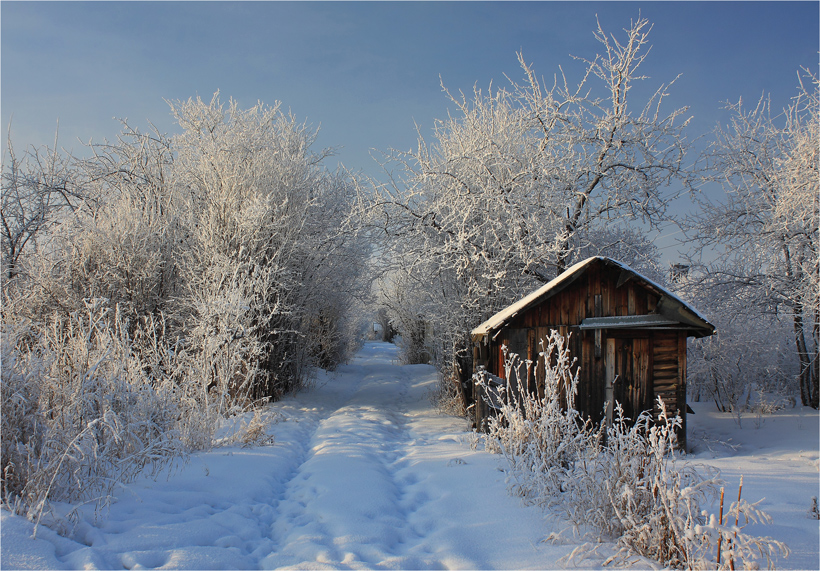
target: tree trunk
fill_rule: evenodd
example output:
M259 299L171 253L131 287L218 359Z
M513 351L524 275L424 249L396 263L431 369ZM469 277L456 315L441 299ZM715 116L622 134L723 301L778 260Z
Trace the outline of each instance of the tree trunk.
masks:
M800 367L799 381L802 405L818 409L817 356L818 349L816 339L811 355L805 339L804 315L805 308L802 295L797 294L793 307L794 315L794 332ZM795 280L795 273L792 263L792 256L785 237L781 237L786 265L786 275L792 284ZM811 334L814 335L817 324L811 313L809 318L813 321Z
M818 408L817 374L816 359L812 359L808 349L805 337L803 317L803 310L802 303L795 304L794 325L795 342L800 363L799 383L800 387L801 401L804 406L810 406L814 408Z

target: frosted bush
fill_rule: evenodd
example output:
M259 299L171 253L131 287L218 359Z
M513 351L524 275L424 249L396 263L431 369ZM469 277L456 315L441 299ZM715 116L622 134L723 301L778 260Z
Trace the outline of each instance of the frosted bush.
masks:
M697 298L698 308L707 308L719 330L714 336L695 340L689 345L688 358L689 381L686 386L689 397L697 401L709 399L713 400L718 410L731 413L739 420L744 413L751 412L759 405L765 408L785 402L799 391L795 380L800 372L788 360L790 339L792 328L785 319L749 315L747 308L737 307L738 300L727 303L717 303ZM750 354L757 356L754 360L747 359Z
M187 232L180 264L184 287L182 307L191 344L212 367L203 371L211 383L229 383L228 391L218 388L219 392L244 391L250 385L253 398L277 398L286 392L300 388L315 364L330 369L348 355L345 313L365 288L367 250L351 219L355 187L343 173L328 173L321 161L331 152L311 150L318 133L281 111L279 102L271 107L260 104L243 111L234 100L224 106L216 93L210 103L197 99L171 102L172 111L183 130L170 142L177 153L171 173L180 195L180 222Z
M4 305L2 329L2 501L6 507L37 522L52 509L52 502L107 504L116 486L141 474L152 475L176 460L184 460L189 452L227 443L215 433L228 417L240 415L263 404L248 397L248 383L237 384L237 374L226 376L232 366L241 374L243 362L238 340L220 344L212 356L187 350L182 342L171 341L164 318L148 315L135 323L123 318L117 305L112 308L105 299L85 300L85 308L65 315L54 312L46 323L35 323L13 312L14 304ZM236 426L229 442L254 445L273 442L265 430L274 422L270 414L259 412Z
M659 420L655 422L651 412L641 413L633 425L624 417L621 405L616 405L616 417L612 426L606 430L606 444L593 451L594 475L600 483L592 496L605 501L585 517L592 517L592 526L603 531L607 536L618 539L618 544L625 553L638 554L675 568L691 566L693 546L689 536L692 528L700 523L700 506L714 497L719 481L715 473L703 475L692 465L679 463L676 434L681 422L679 417L669 418L662 400L658 398ZM586 514L569 511L575 516L575 522ZM578 498L582 497L585 490L579 489Z
M597 438L597 434L574 408L574 397L577 391L578 373L571 373L572 361L562 336L553 331L548 339L541 341L543 362L556 362L555 366L545 366L544 397L540 399L526 390L526 383L532 363L523 361L504 347L506 384L500 388L504 400L499 414L490 418L488 426L489 439L506 458L510 465L511 490L515 493L538 505L553 506L559 501L570 464L590 445L587 440ZM488 390L486 374L479 373L477 384L483 390ZM522 371L522 366L527 372L525 377Z
M460 380L455 378L452 371L444 371L439 373L439 379L435 386L429 393L429 399L432 404L440 414L463 417L467 414L464 407L464 403L457 389L456 383Z
M789 548L783 543L768 537L757 537L743 533L743 528L750 523L771 523L771 517L757 507L758 503L752 504L742 499L731 504L721 523L720 514L711 514L705 510L701 512L701 523L686 529L686 546L690 549L686 567L692 569L757 569L764 561L768 569L773 569L777 556L788 557Z
M214 440L214 446L228 446L237 444L243 447L264 446L273 445L275 441L275 436L269 433L269 429L274 425L279 423L284 418L281 412L262 406L257 406L251 411L226 419L220 419L220 427Z
M148 316L134 323L128 321L104 299L85 300L85 308L65 316L55 312L46 323L35 323L12 313L10 306L3 307L2 338L2 502L8 509L37 523L52 510L53 502L106 506L118 484L133 480L138 474L153 475L176 460L184 460L189 452L226 444L259 445L273 443L267 429L278 420L275 414L261 410L262 402L249 399L248 383L241 383L242 348L225 341L205 360L201 351L190 353L179 342L170 342L164 319ZM229 419L234 426L227 436L216 433ZM226 376L231 367L237 367L237 374Z
M163 378L154 377L158 363L136 356L126 326L117 313L99 299L87 301L85 309L63 317L55 314L45 326L37 328L32 323L16 324L4 315L2 330L3 459L3 503L14 511L37 522L53 500L105 504L117 483L131 480L140 472L155 472L184 453L176 429L177 419L184 415L176 398L178 391Z
M617 554L609 559L625 561L636 555L654 560L667 567L692 569L715 568L718 560L718 542L722 543L721 565L755 566L762 560L771 567L775 554L788 555L788 548L778 541L743 534L739 521L770 522L770 518L753 504L740 500L731 506L724 520L709 514L701 507L713 502L722 483L717 473L699 471L694 465L680 461L675 434L681 423L680 417L669 418L663 401L658 398L659 418L655 420L650 410L641 414L634 422L624 416L621 406L616 402L612 425L595 425L573 408L579 376L563 337L554 331L541 344L538 366L544 366L544 395L540 398L526 390L526 379L531 377L533 364L504 349L506 385L492 389L487 372L476 374L476 385L492 400L491 391L499 391L500 409L488 422L487 450L503 453L509 464L508 483L511 492L528 502L542 506L570 522L573 532L597 541L616 541ZM596 549L593 544L574 550L568 558Z

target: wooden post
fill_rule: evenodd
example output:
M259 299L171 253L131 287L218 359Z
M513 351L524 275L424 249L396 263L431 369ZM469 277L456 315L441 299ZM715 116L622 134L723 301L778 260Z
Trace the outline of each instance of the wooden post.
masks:
M679 333L678 338L678 375L676 391L676 399L677 411L681 418L682 422L678 434L678 443L681 450L687 451L687 417L686 392L687 370L687 338L685 333Z
M480 386L476 384L475 380L473 380L474 407L475 427L478 432L483 432L482 426L484 414L483 403L484 405L484 397L483 392Z
M719 521L719 526L722 526L722 521L724 501L724 488L721 486L720 493ZM717 550L717 563L718 569L720 568L721 554L722 532L718 532L720 533L718 541Z
M615 338L608 338L606 341L605 374L606 423L608 427L612 425L614 409L614 388L615 366Z
M457 357L453 359L452 365L453 369L452 373L453 375L453 380L456 386L456 389L465 411L466 412L470 405L465 385L463 384L467 381L462 380L466 375L461 366Z

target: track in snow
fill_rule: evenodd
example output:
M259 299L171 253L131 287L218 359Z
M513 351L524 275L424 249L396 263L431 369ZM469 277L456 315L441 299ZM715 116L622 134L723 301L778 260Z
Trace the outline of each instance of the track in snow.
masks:
M508 496L496 457L469 449L464 420L440 416L431 407L428 395L437 378L429 366L397 366L394 345L369 342L349 366L320 379L321 386L274 404L288 419L274 426L275 446L251 449L231 448L198 455L166 481L142 481L126 486L106 517L97 521L89 513L77 527L71 541L41 528L42 558L24 566L13 559L14 550L5 544L17 536L4 533L3 567L242 569L307 568L387 568L408 569L549 567L569 549L539 543L545 532L541 513ZM3 526L11 525L4 514Z
M389 362L393 352L386 347L371 348L352 366L360 370L345 388L354 391L339 398L341 405L319 421L310 442L309 452L292 477L278 506L279 515L272 529L277 548L260 563L263 568L276 568L312 560L329 564L388 564L392 561L402 566L421 567L420 562L407 561L402 555L409 544L416 543L423 537L424 529L415 529L411 522L419 507L430 498L421 490L413 490L418 478L406 470L408 448L419 444L410 433L408 411L409 377Z

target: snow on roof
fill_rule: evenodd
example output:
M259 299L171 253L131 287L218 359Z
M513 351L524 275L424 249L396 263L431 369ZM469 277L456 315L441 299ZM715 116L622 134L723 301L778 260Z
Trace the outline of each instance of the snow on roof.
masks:
M561 274L546 284L523 298L517 302L498 312L473 330L471 333L472 337L482 336L501 327L506 322L528 307L550 291L571 278L575 276L576 272L587 266L592 261L599 258L593 257L577 263L566 270Z
M706 329L715 329L708 321L693 308L670 291L621 262L601 256L593 256L577 263L552 280L515 303L500 311L472 330L471 335L474 339L482 337L493 331L500 329L504 324L524 310L552 294L556 293L563 288L559 287L572 281L582 273L594 261L599 260L606 264L616 266L632 274L662 295L673 301L674 305L684 308L698 320L704 322Z

